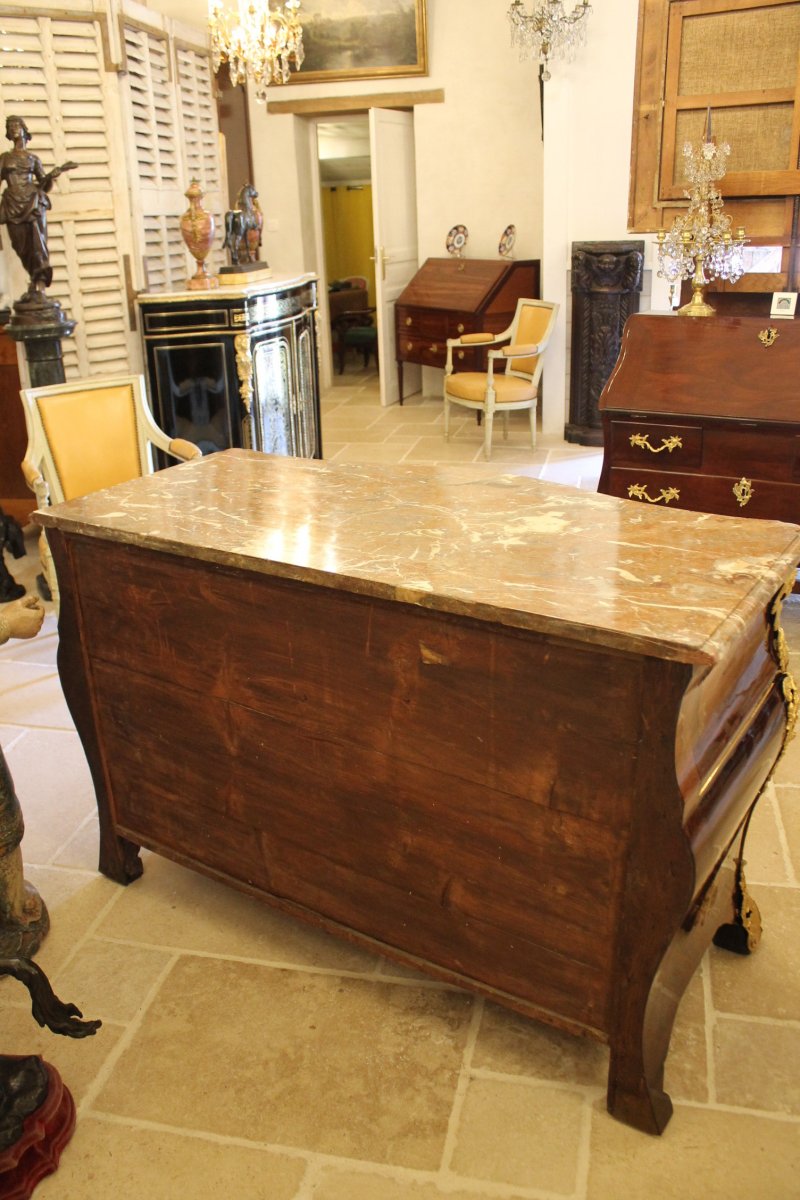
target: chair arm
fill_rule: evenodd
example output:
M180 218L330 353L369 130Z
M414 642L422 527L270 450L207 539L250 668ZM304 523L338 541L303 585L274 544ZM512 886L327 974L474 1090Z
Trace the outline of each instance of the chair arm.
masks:
M477 332L462 335L459 337L446 339L447 353L445 367L445 374L452 374L452 351L454 347L465 346L491 345L501 341L507 334L494 334L486 332Z
M202 456L202 452L198 446L188 440L180 438L170 439L168 446L169 453L183 461L189 461Z
M464 334L459 338L454 340L455 344L466 345L473 345L493 343L496 339L496 335L491 333L477 332L476 333Z
M537 344L515 344L508 346L497 352L491 352L497 357L503 357L507 358L514 357L528 357L541 353L541 347Z
M26 484L36 497L38 507L46 507L50 504L49 487L40 470L30 458L26 455L21 464L21 468Z

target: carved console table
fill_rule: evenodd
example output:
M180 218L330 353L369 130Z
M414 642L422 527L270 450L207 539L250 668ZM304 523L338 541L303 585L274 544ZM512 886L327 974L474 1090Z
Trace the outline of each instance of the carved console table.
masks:
M205 454L236 446L289 456L321 457L316 317L317 297L315 276L305 275L296 277L269 277L260 283L201 291L162 294L146 293L139 296L150 399L157 421L169 436L185 438L198 444Z
M617 242L573 242L571 276L572 302L570 404L569 421L565 428L565 440L585 445L601 445L603 438L598 403L601 392L617 360L624 325L629 316L638 311L644 260L644 241L621 241Z
M488 478L473 467L338 465L232 449L41 512L61 580L59 672L96 784L101 834L101 871L124 884L141 875L140 844L213 875L325 929L551 1024L610 1043L609 1110L639 1128L658 1133L672 1112L662 1074L677 1003L714 935L744 951L756 940L756 914L743 886L742 857L747 820L780 754L796 704L778 617L784 582L800 561L800 528L652 508L521 477Z

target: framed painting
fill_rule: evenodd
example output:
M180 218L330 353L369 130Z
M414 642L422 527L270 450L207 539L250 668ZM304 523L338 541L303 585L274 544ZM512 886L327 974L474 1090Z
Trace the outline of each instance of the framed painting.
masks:
M302 67L292 78L292 83L337 81L427 74L426 0L302 0L299 16L302 24L305 59Z

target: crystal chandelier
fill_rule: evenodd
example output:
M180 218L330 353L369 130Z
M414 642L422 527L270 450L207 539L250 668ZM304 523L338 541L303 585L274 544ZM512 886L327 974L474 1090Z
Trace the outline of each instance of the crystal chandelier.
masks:
M722 212L723 200L714 182L724 177L730 146L726 143L716 144L711 139L711 120L709 109L705 139L696 150L688 141L684 146L685 174L690 186L683 191L690 201L686 214L676 218L670 232L661 231L657 234L659 267L658 276L668 280L672 294L678 281L692 279L692 300L678 311L689 316L710 316L715 311L703 298L703 288L716 277L734 283L744 273L744 247L746 240L744 228L739 227L734 235L731 231L731 217Z
M225 0L209 0L209 23L213 69L216 74L222 63L228 62L231 82L234 86L251 80L256 100L265 101L270 83L288 83L291 69L299 69L304 59L303 32L298 16L301 0L286 0L281 11L270 10L269 0L232 0L234 8L225 8Z
M591 10L588 0L582 0L570 13L566 12L560 0L544 0L535 7L532 13L526 13L521 0L514 0L507 14L511 25L511 45L519 47L521 57L537 57L540 62L540 75L543 80L550 80L549 62L554 55L571 58L577 47L585 41L586 20Z

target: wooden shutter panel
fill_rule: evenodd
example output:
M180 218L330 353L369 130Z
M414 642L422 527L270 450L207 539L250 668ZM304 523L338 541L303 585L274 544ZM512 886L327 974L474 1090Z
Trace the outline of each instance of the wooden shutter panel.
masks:
M202 205L217 218L217 246L221 243L220 231L223 211L218 125L207 49L174 38L169 31L172 24L162 17L163 28L140 20L143 9L130 5L122 21L127 63L126 87L129 97L132 152L131 167L131 199L142 265L142 286L149 291L181 291L197 268L181 237L179 219L189 206L185 193L194 178L206 192ZM213 251L206 262L212 273L216 269Z
M169 39L163 31L145 27L126 18L123 27L126 56L126 79L130 122L132 127L131 196L143 265L143 285L149 290L180 290L185 284L188 267L178 224L180 213L187 206L181 192L177 130L178 126Z
M224 236L225 188L224 184L217 109L209 53L184 43L176 42L175 51L184 175L188 185L194 178L204 190L203 207L214 216L216 223L215 243L206 261L210 272L214 273L223 261L221 245Z
M4 15L0 35L3 68L0 72L0 122L13 112L23 116L33 137L29 148L41 158L46 170L67 160L78 161L79 168L58 178L51 194L53 206L48 216L48 245L55 278L49 292L77 324L74 334L62 342L66 378L137 369L140 362L138 342L132 337L127 313L128 301L122 264L131 247L124 163L116 101L116 77L106 59L102 18L78 14L42 15ZM15 299L28 285L24 271L12 251L8 251Z

